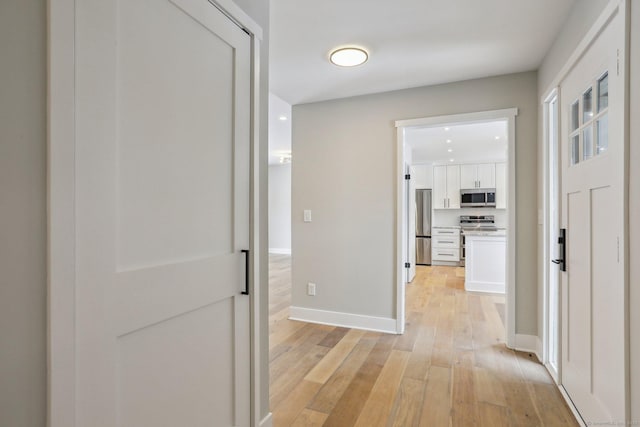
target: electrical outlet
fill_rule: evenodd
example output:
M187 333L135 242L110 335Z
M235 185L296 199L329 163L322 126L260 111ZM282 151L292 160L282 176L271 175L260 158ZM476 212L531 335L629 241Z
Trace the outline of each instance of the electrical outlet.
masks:
M308 285L307 292L309 296L315 296L316 294L316 284L311 282L309 282Z

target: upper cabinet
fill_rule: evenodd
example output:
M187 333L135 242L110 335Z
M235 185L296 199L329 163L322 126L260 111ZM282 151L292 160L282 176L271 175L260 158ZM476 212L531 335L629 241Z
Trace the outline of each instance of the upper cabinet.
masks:
M460 186L462 189L483 188L496 188L496 168L494 163L487 163L485 164L474 164L460 165Z
M506 163L495 163L495 177L496 199L496 209L507 209L507 172Z
M455 209L460 208L460 165L448 165L446 166L434 166L433 171L433 207L436 209Z

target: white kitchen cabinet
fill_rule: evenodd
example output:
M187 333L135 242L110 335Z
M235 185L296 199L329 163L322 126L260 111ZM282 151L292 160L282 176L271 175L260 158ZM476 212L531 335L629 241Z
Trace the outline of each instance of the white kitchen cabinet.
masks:
M462 189L483 188L494 188L496 184L496 173L495 164L491 163L485 163L483 164L472 164L460 165L460 186Z
M434 227L432 230L432 262L439 263L437 262L458 263L460 259L460 229L456 228L444 228Z
M465 234L465 290L477 292L505 293L506 263L506 236L494 236Z
M433 203L434 209L455 209L460 208L460 165L449 165L447 166L435 166L433 169Z
M496 199L496 209L507 209L507 196L508 192L507 185L507 172L506 163L497 163L495 166L495 177Z
M424 164L415 164L417 165L412 165L410 169L411 177L414 183L416 189L433 189L433 166Z

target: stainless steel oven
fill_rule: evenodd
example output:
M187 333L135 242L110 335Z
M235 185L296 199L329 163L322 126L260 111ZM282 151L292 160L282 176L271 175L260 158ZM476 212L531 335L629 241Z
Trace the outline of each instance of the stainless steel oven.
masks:
M480 216L470 215L468 216L459 216L459 223L461 228L460 243L460 265L464 267L466 260L466 250L465 233L475 231L496 231L495 220L495 216L491 215L484 215Z

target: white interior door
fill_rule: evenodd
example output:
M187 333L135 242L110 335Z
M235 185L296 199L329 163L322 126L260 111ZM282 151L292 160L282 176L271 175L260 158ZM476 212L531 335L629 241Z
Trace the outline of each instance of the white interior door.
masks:
M624 285L624 134L624 87L623 76L624 64L617 64L617 51L623 52L623 12L619 11L561 83L561 219L562 227L567 229L567 271L561 275L562 299L562 384L584 420L589 424L621 422L625 421L625 326Z
M206 0L89 0L76 2L75 56L76 144L75 162L76 210L76 341L75 420L78 427L209 426L249 426L250 404L250 366L249 297L245 295L245 249L249 249L250 133L250 90L251 38Z

